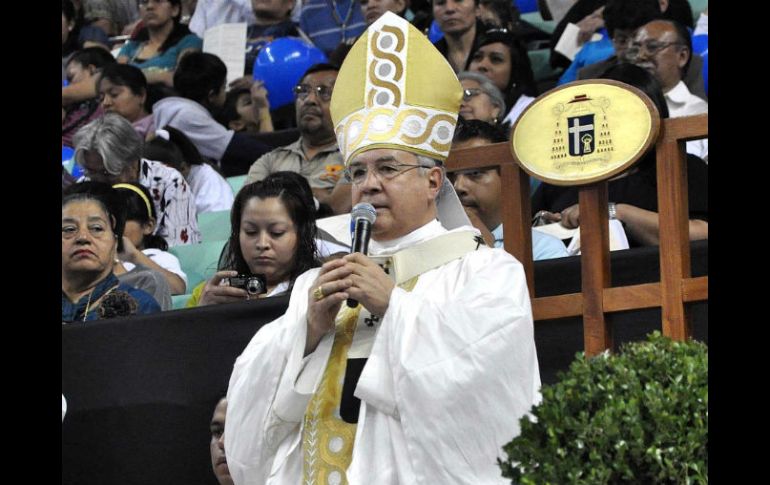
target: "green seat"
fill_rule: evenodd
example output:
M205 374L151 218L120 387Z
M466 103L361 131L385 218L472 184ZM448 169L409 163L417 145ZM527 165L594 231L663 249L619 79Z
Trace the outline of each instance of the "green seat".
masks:
M223 210L221 211L215 211L198 214L197 219L198 226L203 241L218 241L227 240L230 235L230 210Z
M233 191L234 195L238 193L242 186L243 186L246 179L247 175L241 175L239 176L233 176L226 179L230 185Z
M550 49L546 48L541 49L531 50L527 52L531 63L535 81L539 81L550 78L558 72L550 66Z
M708 0L688 0L693 14L693 16L696 22L700 14L704 11L708 4Z
M186 308L186 304L192 295L190 292L189 294L177 295L172 295L172 309L176 310L177 309L181 309Z
M191 291L194 288L202 281L210 279L216 272L220 255L226 241L222 240L213 240L211 241L205 241L199 244L190 244L173 246L169 248L169 252L175 255L179 259L182 270L186 273L188 280L187 288Z
M544 20L540 12L536 11L534 12L530 12L524 13L520 15L521 20L525 21L533 25L543 31L549 34L552 34L556 28L557 22L553 20Z

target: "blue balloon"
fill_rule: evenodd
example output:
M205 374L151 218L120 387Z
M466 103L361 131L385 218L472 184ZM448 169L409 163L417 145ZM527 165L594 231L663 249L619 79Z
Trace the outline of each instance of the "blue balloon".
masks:
M434 19L431 23L429 30L428 35L429 40L433 43L435 43L442 39L444 35L440 28Z
M707 95L708 95L708 51L707 51L702 55L703 61L703 65L702 74L704 82L704 88Z
M300 80L305 71L314 64L328 62L326 55L319 49L312 44L302 39L293 37L281 37L267 44L261 49L254 64L253 79L263 81L268 92L268 99L271 111L294 101L293 88Z

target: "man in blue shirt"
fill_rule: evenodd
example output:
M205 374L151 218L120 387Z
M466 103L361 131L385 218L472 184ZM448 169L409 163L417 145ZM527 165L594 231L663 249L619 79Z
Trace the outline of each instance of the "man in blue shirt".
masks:
M503 248L503 232L501 206L501 180L498 168L483 170L476 169L459 171L449 174L458 196L470 219L489 243L491 238L495 248ZM482 146L507 141L504 131L498 127L478 120L462 121L458 123L452 146L453 150ZM532 239L533 259L537 260L564 257L569 255L563 242L556 237L532 230Z
M362 33L366 27L361 7L358 0L306 0L303 4L300 16L300 28L311 38L312 42L328 56L338 45L350 39L354 39Z

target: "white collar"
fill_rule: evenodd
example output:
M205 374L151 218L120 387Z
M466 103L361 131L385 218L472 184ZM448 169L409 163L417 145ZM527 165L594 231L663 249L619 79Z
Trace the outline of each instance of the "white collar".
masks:
M369 254L374 255L384 255L396 253L400 250L436 236L448 232L439 221L434 219L404 236L387 241L380 241L370 240Z
M277 295L288 290L290 283L289 279L280 283L274 287L274 289L267 294L266 297L273 297L271 296Z
M691 94L684 82L680 80L674 87L665 94L665 98L669 101L674 103L681 104L686 103L691 96Z

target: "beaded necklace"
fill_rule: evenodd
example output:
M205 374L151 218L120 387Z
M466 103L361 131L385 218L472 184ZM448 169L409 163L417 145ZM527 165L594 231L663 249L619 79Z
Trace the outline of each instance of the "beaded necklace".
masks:
M341 31L341 42L345 42L346 38L346 33L347 23L349 22L353 12L353 9L357 2L355 0L351 0L344 20L342 20L338 12L338 7L337 0L327 0L327 2L331 8L332 14L335 21L340 27Z

